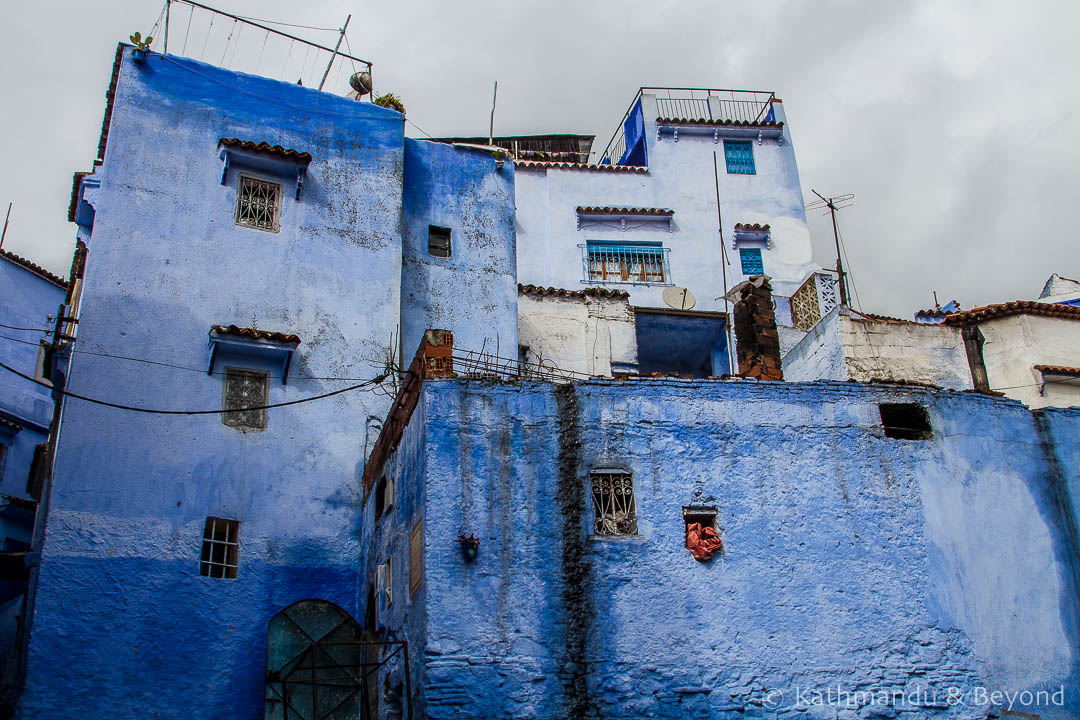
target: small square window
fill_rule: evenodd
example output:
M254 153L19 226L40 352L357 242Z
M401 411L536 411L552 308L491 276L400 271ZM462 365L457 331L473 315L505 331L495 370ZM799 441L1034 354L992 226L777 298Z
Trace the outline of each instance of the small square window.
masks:
M623 471L605 470L596 470L591 473L592 494L595 514L594 530L597 536L621 536L637 534L636 507L631 474Z
M258 430L265 429L267 425L267 411L263 406L268 404L269 373L235 368L226 368L223 385L223 409L228 411L222 414L222 421L225 425L243 430Z
M752 145L750 141L738 141L724 140L724 146L726 166L728 174L756 174Z
M200 565L200 575L213 578L232 579L237 578L238 560L238 521L234 520L207 516L204 532Z
M717 510L715 506L694 505L683 507L683 517L685 546L697 560L710 560L714 553L721 551L723 546L716 525Z
M433 257L449 258L452 253L451 230L447 228L435 226L429 226L429 252Z
M748 276L759 276L764 274L763 267L762 253L760 249L745 249L740 249L740 258L742 273Z
M932 438L932 429L929 416L925 408L921 405L914 403L883 403L878 406L885 436L889 438L911 440L926 440Z
M235 221L236 225L276 233L280 230L279 221L282 188L280 184L242 175L239 179L238 198Z

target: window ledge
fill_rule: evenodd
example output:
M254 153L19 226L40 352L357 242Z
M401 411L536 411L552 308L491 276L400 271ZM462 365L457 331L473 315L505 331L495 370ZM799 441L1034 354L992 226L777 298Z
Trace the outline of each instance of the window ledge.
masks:
M687 135L711 136L715 145L724 138L735 139L756 138L760 146L764 139L774 139L782 146L783 138L783 123L736 124L732 123L670 119L661 118L657 120L656 129L658 143L664 135L671 135L674 142L678 142L680 134Z

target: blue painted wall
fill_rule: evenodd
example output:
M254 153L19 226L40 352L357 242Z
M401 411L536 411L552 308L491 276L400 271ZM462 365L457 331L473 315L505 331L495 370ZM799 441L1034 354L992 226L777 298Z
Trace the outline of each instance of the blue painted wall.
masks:
M1078 717L1076 661L1076 453L1079 413L1050 410L1035 418L1019 403L970 394L836 383L789 384L663 380L554 387L429 380L412 426L424 422L423 461L411 439L403 467L424 477L408 481L425 517L424 670L419 678L428 717L484 717L494 708L512 717L759 717L763 703L774 703L785 717L915 717L982 718L990 708L977 702L979 690L1064 690L1064 706L1026 707L1044 718ZM587 476L590 468L615 466L633 472L640 536L620 539L591 538L593 515ZM726 551L708 563L698 562L685 550L681 507L695 501L715 504ZM927 407L934 429L932 440L908 441L883 437L879 402L917 402ZM921 706L818 707L805 691L839 686L848 691L923 691ZM455 540L461 531L481 537L479 558L465 563ZM967 702L949 705L949 687Z
M180 58L151 55L143 66L132 64L128 48L123 59L104 163L94 177L101 189L85 200L94 203L78 340L81 351L143 358L178 368L82 353L73 356L70 390L136 406L185 409L221 408L222 377L206 375L208 329L218 322L295 333L302 339L287 385L272 377L269 398L273 404L328 392L376 375L399 318L403 117L389 110L285 83L239 74ZM267 621L282 608L304 598L324 598L357 615L365 419L384 415L388 400L372 392L352 392L326 400L271 410L266 431L244 433L223 425L219 416L157 416L136 414L70 400L66 403L43 553L22 712L24 717L170 716L237 717L262 716ZM294 180L285 179L279 234L235 226L237 171L220 185L219 137L269 142L313 154L302 197L294 200ZM239 572L232 581L198 575L204 518L211 515L239 519Z
M499 161L489 153L432 142L406 139L403 208L402 310L403 357L411 358L427 328L452 330L457 348L480 351L517 359L517 283L516 272L514 174L512 161ZM432 257L427 243L430 225L448 228L452 231L452 257Z
M6 371L0 371L0 417L23 427L21 432L13 433L0 426L0 441L5 447L5 457L0 478L0 493L25 498L28 475L35 446L46 440L48 427L52 419L53 407L50 390L29 382ZM65 301L66 288L41 277L4 255L0 255L0 323L17 328L51 329L50 316L55 317L59 305ZM35 375L41 339L51 339L51 334L47 332L0 328L0 362L29 375ZM10 533L0 528L0 541ZM20 532L26 542L30 541L28 532Z

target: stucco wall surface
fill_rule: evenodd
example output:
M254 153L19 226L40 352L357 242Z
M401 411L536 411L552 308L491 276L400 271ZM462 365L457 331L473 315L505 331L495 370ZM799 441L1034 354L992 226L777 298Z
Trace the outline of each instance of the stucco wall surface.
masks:
M529 347L528 362L591 375L611 376L613 362L619 372L625 372L637 366L637 344L634 312L625 298L543 296L521 293L518 300L519 326L519 344Z
M488 153L433 142L406 139L403 214L402 313L403 358L411 358L427 328L452 330L456 348L477 351L517 358L517 290L515 244L514 168L512 162L498 161ZM447 258L431 256L428 246L429 225L451 229L452 255Z
M782 364L785 379L790 382L800 382L820 380L848 380L842 329L838 306L824 317L791 348L783 355Z
M502 385L463 381L430 381L424 390L427 639L424 678L428 717L758 718L766 702L779 718L984 718L991 708L977 703L979 689L1063 691L1065 707L1020 707L1046 718L1077 717L1075 535L1059 518L1076 516L1073 505L1048 509L1049 448L1076 445L1076 418L1055 421L1052 438L1039 429L1026 409L1011 401L950 392L831 383L789 384L665 380L633 383L591 382L574 386ZM638 536L616 539L594 538L588 471L599 466L632 472L638 513ZM710 562L696 562L685 548L681 507L692 502L715 504L725 550ZM931 440L909 441L884 438L877 405L882 402L921 402L935 427ZM815 701L828 690L906 693L906 704ZM478 559L468 564L454 541L462 531L482 538ZM1076 486L1071 448L1062 457L1065 488ZM950 689L966 703L948 702Z
M297 86L231 72L183 59L152 54L139 66L125 54L116 95L86 268L79 337L68 389L135 407L202 410L222 407L222 368L237 365L270 371L270 403L300 399L346 387L381 371L378 350L398 325L403 118L395 112ZM150 416L68 400L56 462L22 710L24 717L253 717L262 715L267 621L283 607L306 598L326 599L355 614L365 420L385 413L387 398L368 391L354 391L316 402L269 410L267 429L245 433L224 425L219 415ZM301 199L295 200L295 176L268 176L283 183L280 233L236 227L237 167L222 186L218 139L224 137L281 145L313 154ZM213 376L207 376L209 327L231 323L299 334L301 342L285 386L279 365L220 357ZM200 540L207 515L239 520L239 570L235 580L199 576ZM128 356L174 367L103 357L88 352Z
M980 323L979 328L984 337L983 354L991 389L998 390L1034 408L1049 406L1063 407L1080 406L1080 385L1065 383L1049 383L1044 388L1042 374L1033 368L1036 364L1072 367L1080 366L1080 323L1068 319L1030 315L1014 315Z
M960 328L933 324L893 323L867 320L848 314L840 314L839 319L848 378L859 381L882 380L897 380L921 382L954 389L971 389L974 385Z

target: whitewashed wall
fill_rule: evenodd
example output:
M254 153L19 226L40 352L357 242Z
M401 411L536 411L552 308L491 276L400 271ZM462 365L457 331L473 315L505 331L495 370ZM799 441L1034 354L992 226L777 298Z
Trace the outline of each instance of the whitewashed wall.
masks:
M527 360L591 375L610 376L615 372L637 371L637 348L634 313L626 297L614 298L578 293L572 296L543 295L523 292L519 294L519 344L528 347Z

